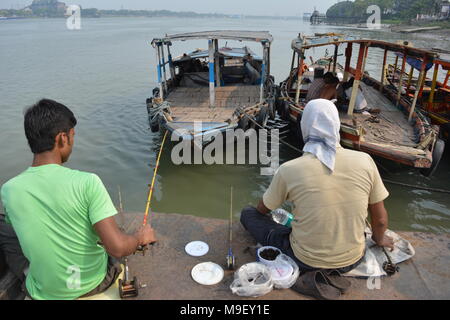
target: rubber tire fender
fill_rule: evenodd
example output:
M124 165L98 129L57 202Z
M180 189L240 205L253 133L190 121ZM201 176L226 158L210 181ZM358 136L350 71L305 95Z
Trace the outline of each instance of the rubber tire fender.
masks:
M432 163L430 167L431 168L424 168L420 170L421 174L422 174L427 177L431 177L435 172L443 155L445 149L445 145L444 141L438 138L435 143L432 155Z

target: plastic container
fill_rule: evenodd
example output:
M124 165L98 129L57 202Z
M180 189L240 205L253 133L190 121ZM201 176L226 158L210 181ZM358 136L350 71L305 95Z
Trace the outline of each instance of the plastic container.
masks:
M267 260L261 257L261 252L267 249L271 249L275 250L279 252L279 254L277 257L282 254L281 250L275 247L271 246L266 246L259 248L257 251L257 261L258 261L269 267L276 266L277 262L276 261L278 260Z
M276 261L278 265L283 265L282 269L278 270L271 270L273 279L274 287L278 289L287 289L293 286L297 280L299 276L299 268L297 264L288 256L284 254L282 254L277 257ZM273 275L275 271L275 276Z

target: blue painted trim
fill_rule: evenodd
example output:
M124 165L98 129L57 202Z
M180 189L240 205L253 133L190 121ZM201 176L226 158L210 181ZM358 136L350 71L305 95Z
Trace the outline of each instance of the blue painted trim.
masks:
M263 62L262 66L261 77L261 84L262 86L265 82L265 76L266 70L265 72L266 66Z
M161 65L159 63L157 67L158 83L161 83L162 75L161 69Z
M214 67L214 63L211 63L210 61L209 66L209 81L210 83L214 83L215 81Z

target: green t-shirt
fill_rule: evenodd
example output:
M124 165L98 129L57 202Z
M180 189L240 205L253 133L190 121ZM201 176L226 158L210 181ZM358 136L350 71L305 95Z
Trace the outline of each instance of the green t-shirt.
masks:
M108 256L104 248L97 244L99 238L93 227L94 224L118 213L98 175L70 169L55 164L31 167L2 186L1 196L7 219L12 225L17 235L24 253L30 263L26 284L29 294L35 299L75 299L89 292L102 282L106 274Z

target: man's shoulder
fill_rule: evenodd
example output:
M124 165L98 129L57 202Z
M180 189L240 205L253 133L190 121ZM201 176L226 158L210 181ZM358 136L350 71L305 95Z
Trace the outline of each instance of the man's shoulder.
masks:
M315 158L312 154L306 153L302 156L286 162L281 165L279 169L279 171L283 173L288 172L293 169L297 171L298 169L303 168L309 164L310 163L315 163Z
M364 152L353 150L348 149L340 148L337 154L337 159L339 159L342 163L349 164L354 168L352 169L357 169L357 168L371 171L375 168L374 161L370 155Z
M343 148L342 147L337 149L338 153L339 156L347 158L353 158L362 161L366 161L370 162L373 161L370 155L364 152L360 151Z
M24 185L24 181L26 178L25 171L10 179L1 186L1 192L2 194L10 190L22 186L20 185Z

